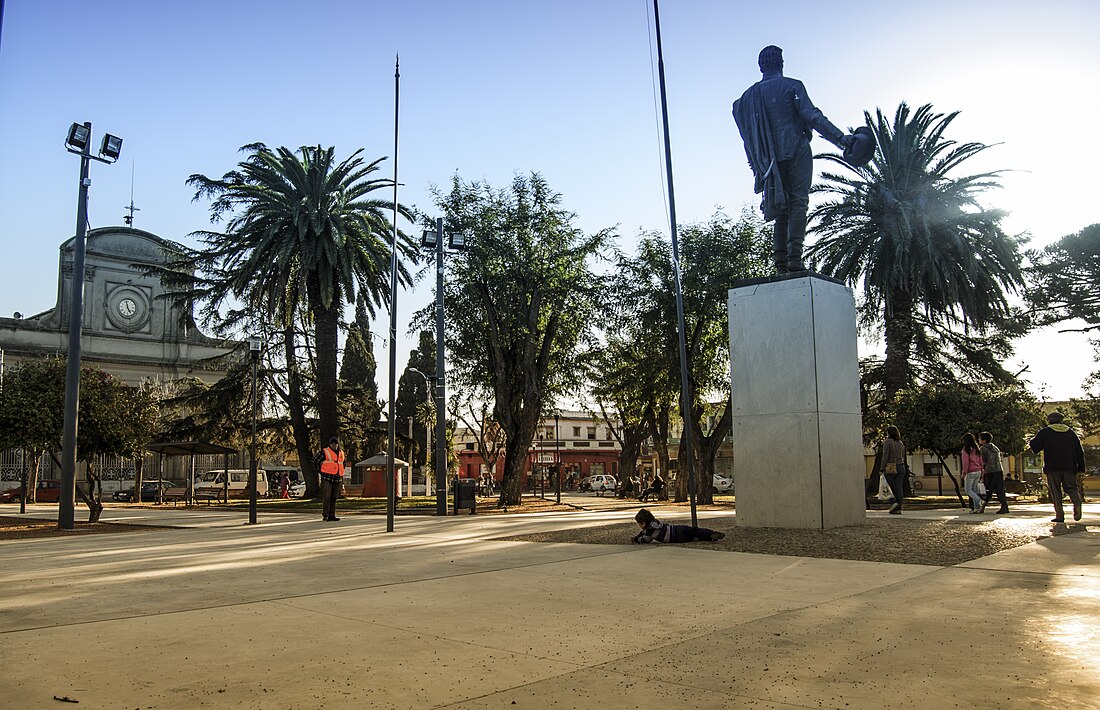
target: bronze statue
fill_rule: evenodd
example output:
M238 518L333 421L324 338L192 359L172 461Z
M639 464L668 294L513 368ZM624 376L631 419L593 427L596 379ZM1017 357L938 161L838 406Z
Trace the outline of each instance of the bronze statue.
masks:
M812 103L801 81L783 76L782 49L770 44L760 52L758 62L763 78L749 88L733 105L733 114L744 143L748 160L755 177L755 193L764 192L761 206L766 221L774 221L774 260L779 274L807 271L801 257L807 221L808 198L813 174L813 156L810 148L811 128L845 151L845 156L853 163L865 163L871 156L865 153L869 145L873 153L873 137L846 135L826 118Z

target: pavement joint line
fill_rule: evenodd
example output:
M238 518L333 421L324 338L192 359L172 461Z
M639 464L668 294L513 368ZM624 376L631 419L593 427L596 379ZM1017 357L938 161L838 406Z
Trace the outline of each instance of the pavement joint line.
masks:
M567 559L548 560L502 567L405 580L312 592L285 597L255 599L221 604L210 604L199 607L144 614L134 614L77 621L59 624L35 626L0 630L0 636L15 633L59 629L108 622L123 621L190 613L203 610L222 609L316 597L332 594L379 589L404 585L453 579L483 574L497 573L509 570L528 569L580 559L634 553L633 547L620 550L584 555ZM608 547L599 545L588 545L583 547L595 548Z

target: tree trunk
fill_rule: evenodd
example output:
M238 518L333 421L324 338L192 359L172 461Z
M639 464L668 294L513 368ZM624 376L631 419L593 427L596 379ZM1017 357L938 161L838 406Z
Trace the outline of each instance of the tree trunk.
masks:
M36 449L31 451L31 465L27 474L26 485L24 489L24 499L26 503L32 503L36 502L36 494L39 470L44 453L42 449Z
M695 432L693 441L697 464L697 503L709 505L713 503L713 480L715 460L722 442L731 429L732 421L732 410L731 403L728 399L722 414L709 436L704 436L700 425L702 414L692 424Z
M521 475L525 469L528 453L526 445L518 445L522 441L530 441L530 436L525 439L518 435L513 437L508 431L504 451L503 473L500 498L498 502L498 507L521 505L522 487Z
M692 464L697 476L698 468L696 463L698 455L698 438L693 436L691 451L692 456L690 463L684 455L684 439L689 427L693 428L691 422L682 418L681 434L677 448L677 473L674 485L670 484L669 488L673 502L688 502L688 464Z
M339 323L339 313L338 304L333 303L329 308L316 306L313 310L315 329L317 407L318 413L321 445L325 445L331 436L339 436L337 402L337 374Z
M135 477L134 478L134 496L135 502L140 503L142 502L143 469L144 457L140 455L134 458ZM160 502L161 492L158 487L157 500L156 502ZM121 485L121 475L120 477L120 487Z
M502 428L505 436L503 474L499 506L521 505L522 483L521 476L526 466L529 448L540 420L541 403L538 396L528 391L524 402L517 397L513 401L519 405L515 410L497 411L496 417ZM498 395L497 402L505 401Z
M669 434L669 410L667 406L661 406L658 410L650 423L651 427L651 434L658 457L659 470L654 473L660 473L667 483L670 477L670 458L668 442Z
M313 466L310 431L306 419L302 397L301 377L297 362L294 325L292 323L284 328L284 355L286 360L288 396L286 402L289 414L297 452L306 488L304 495L307 498L320 498L319 476Z
M883 385L886 402L892 401L898 392L907 388L912 384L913 375L910 359L915 332L912 314L913 304L911 296L905 292L895 291L891 299L893 310L885 316L884 337L886 349L886 355L883 367Z
M954 476L945 461L943 455L938 452L934 452L936 455L943 469L948 475L952 483L961 507L965 508L969 507L968 501L964 501L959 485L958 481Z
M103 508L101 500L102 492L101 481L98 475L95 471L93 462L90 460L86 460L85 474L89 489L87 497L85 501L89 508L89 523L98 523L100 519Z

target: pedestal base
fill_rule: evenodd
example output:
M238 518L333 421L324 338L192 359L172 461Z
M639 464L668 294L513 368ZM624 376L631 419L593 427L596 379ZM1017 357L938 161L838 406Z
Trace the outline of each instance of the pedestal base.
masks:
M854 297L848 288L834 281L812 275L738 286L729 291L734 467L738 527L826 528L857 524L865 521L864 466Z

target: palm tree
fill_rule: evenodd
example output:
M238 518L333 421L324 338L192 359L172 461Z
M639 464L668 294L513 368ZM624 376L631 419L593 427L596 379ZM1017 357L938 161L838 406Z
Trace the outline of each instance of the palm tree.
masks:
M344 307L360 294L368 310L388 302L393 202L371 196L373 192L394 186L391 179L373 177L384 157L366 164L359 149L343 162L335 162L333 147L306 146L296 153L282 146L274 151L259 143L242 147L250 155L218 180L193 174L187 182L196 188L196 198L211 197L212 222L226 218L224 231L201 231L194 233L206 246L187 255L188 266L202 274L191 283L192 297L204 302L207 316L235 301L243 306L219 313L222 324L239 324L256 317L286 333L288 370L294 362L295 320L313 330L315 352L316 404L322 442L337 433L337 364L339 328ZM416 248L405 234L399 234L399 279L406 284L411 280L400 256L416 261ZM296 427L299 455L309 451L308 442L301 442L305 419ZM399 205L399 213L411 219L410 211Z
M822 156L847 169L847 174L826 173L815 191L828 197L811 215L818 239L808 253L822 273L841 279L854 288L862 284L861 314L864 326L882 324L887 354L877 375L887 399L913 383L918 376L951 378L958 367L968 367L999 380L1009 377L982 343L996 341L1004 352L1008 341L997 337L1011 327L1009 295L1023 286L1019 241L1001 231L1002 211L983 209L976 200L980 192L998 186L999 170L955 178L955 169L990 146L976 142L958 144L943 135L958 113L938 114L927 104L913 111L902 102L890 123L881 110L864 116L879 145L873 160L863 168L850 165L837 156Z

